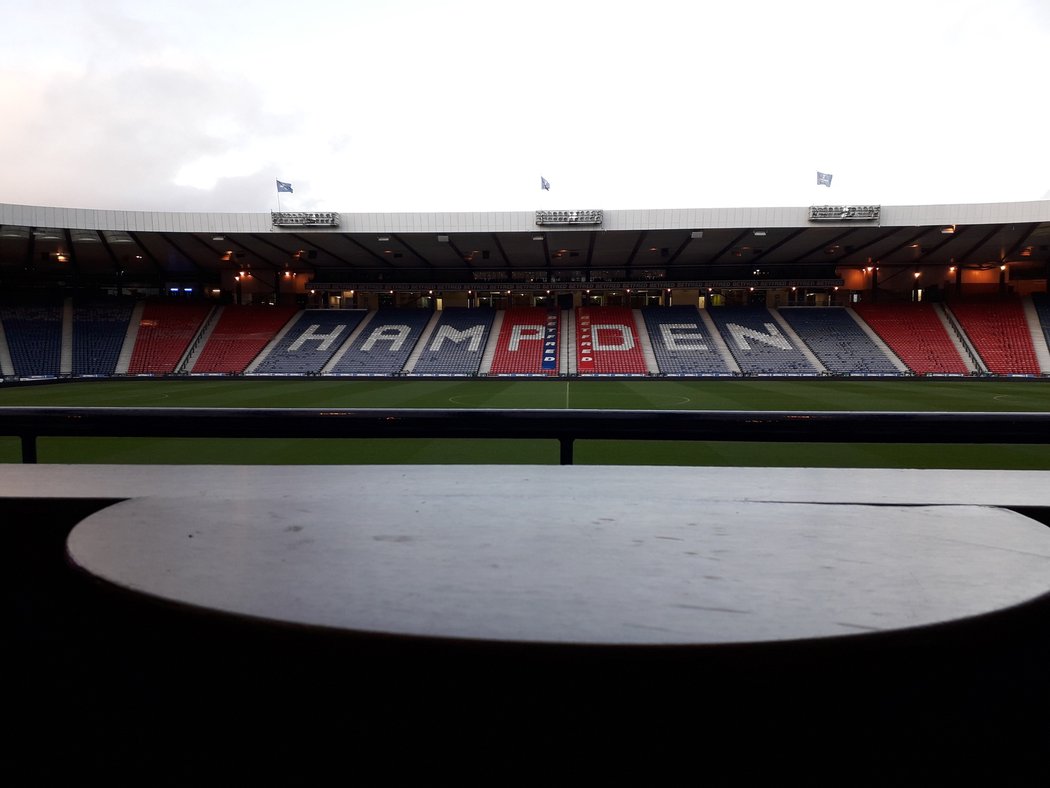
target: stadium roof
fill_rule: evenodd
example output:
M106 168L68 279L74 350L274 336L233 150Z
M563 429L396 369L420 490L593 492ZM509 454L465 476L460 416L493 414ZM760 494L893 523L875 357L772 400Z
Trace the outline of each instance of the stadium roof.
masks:
M466 213L330 214L313 218L338 223L328 226L275 226L272 214L162 213L55 208L0 204L0 279L75 277L84 280L111 280L119 270L122 281L216 280L223 270L283 271L289 268L314 273L318 281L376 280L396 281L464 281L480 271L627 271L632 279L649 270L664 270L668 279L688 278L756 266L781 274L877 264L889 267L951 265L990 267L1005 263L1041 278L1050 264L1050 201L1012 203L877 207L877 218L863 219L864 211L850 215L839 206L814 219L808 207L632 210L602 212L600 224L538 224L538 212Z

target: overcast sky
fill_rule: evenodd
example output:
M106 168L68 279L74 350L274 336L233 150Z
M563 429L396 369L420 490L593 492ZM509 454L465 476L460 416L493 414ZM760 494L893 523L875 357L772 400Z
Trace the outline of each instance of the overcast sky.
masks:
M529 210L540 208L687 208L872 202L889 205L1050 199L1050 0L896 0L819 2L808 0L635 1L243 0L0 0L4 31L0 54L0 202L90 208L256 212L278 208L275 179L292 183L295 193L280 195L283 209L355 212ZM817 170L834 175L831 188L815 186Z

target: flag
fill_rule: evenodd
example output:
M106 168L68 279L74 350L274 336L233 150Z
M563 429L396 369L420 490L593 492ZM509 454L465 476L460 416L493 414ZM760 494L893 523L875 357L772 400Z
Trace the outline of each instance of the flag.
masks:
M832 174L821 173L818 170L817 175L817 185L821 185L829 187L831 186L832 178Z
M541 175L541 189L549 191L550 189L550 183Z
M291 184L287 183L277 180L276 183L277 188L277 192L282 192L293 193L293 189Z

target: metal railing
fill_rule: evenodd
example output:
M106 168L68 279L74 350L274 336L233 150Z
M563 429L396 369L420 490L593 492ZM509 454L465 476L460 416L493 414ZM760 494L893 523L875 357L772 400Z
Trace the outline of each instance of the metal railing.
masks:
M864 443L1006 444L1050 444L1050 412L999 413L791 411L631 410L360 409L122 408L105 407L0 407L0 435L20 437L22 463L36 463L38 437L234 438L430 438L555 439L560 443L560 464L573 464L573 445L576 440L633 440Z

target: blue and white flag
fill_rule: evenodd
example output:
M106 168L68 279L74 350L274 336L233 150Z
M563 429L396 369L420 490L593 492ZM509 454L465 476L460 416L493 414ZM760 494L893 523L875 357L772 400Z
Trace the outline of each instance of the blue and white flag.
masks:
M549 191L550 189L550 183L541 175L541 189Z
M821 185L829 187L831 186L832 178L832 174L822 173L818 171L817 174L817 185Z
M293 188L291 184L287 183L277 180L276 183L277 188L277 192L282 192L293 193Z

